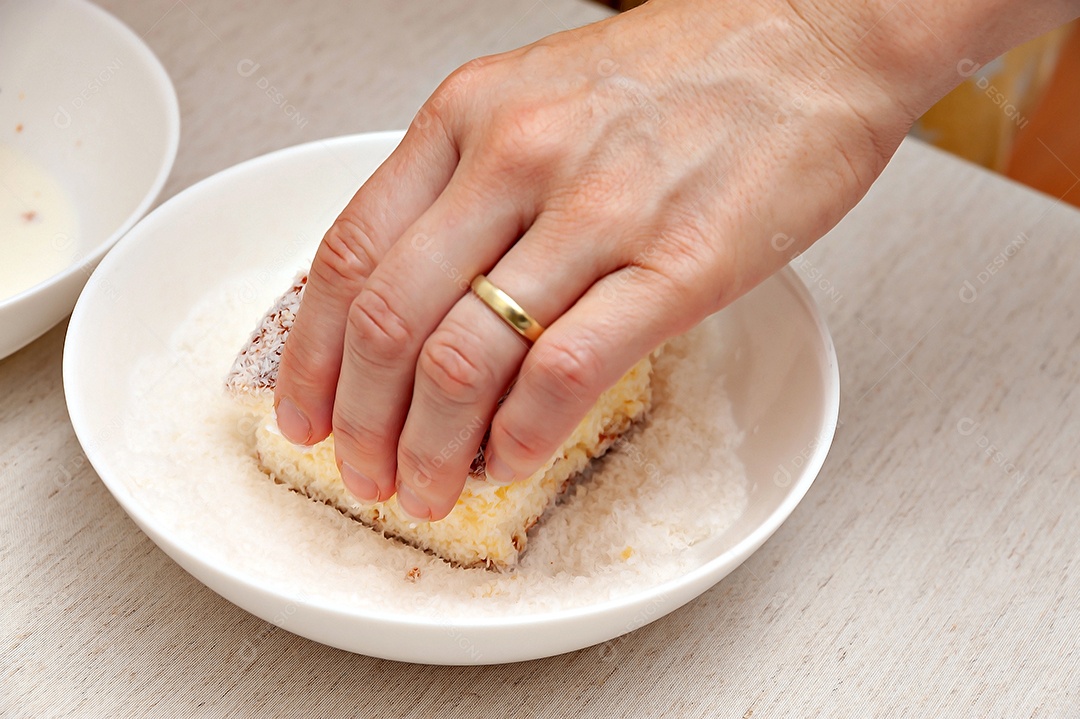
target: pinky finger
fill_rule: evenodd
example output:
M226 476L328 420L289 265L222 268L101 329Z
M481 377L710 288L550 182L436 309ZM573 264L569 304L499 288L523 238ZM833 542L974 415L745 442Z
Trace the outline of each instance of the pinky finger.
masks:
M680 313L673 296L679 294L668 280L653 271L634 266L620 270L599 280L574 306L545 331L527 355L513 389L493 419L486 452L489 473L495 481L506 482L531 476L558 450L605 391L614 385L640 360L665 340L692 327L699 317Z

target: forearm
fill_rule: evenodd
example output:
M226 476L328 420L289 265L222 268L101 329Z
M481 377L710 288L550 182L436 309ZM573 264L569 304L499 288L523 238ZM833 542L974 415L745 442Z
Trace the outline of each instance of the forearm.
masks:
M914 119L981 65L1022 43L1080 16L1080 1L1076 0L851 0L787 0L798 15L844 57L867 70L892 92Z

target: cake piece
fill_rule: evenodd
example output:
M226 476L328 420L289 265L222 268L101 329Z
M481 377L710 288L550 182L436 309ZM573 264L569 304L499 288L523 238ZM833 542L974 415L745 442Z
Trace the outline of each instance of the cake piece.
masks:
M314 500L325 502L349 517L385 534L431 553L457 566L513 570L526 546L528 532L595 457L599 457L647 411L650 401L651 359L647 357L634 366L616 385L606 391L555 455L531 477L500 487L485 480L482 449L473 463L460 498L447 518L431 522L414 522L401 511L395 498L371 505L360 504L347 492L337 470L332 436L310 448L291 444L277 429L273 408L273 391L282 350L304 290L307 276L299 275L289 290L274 303L238 356L226 380L227 391L254 417L254 450L261 466L272 479Z

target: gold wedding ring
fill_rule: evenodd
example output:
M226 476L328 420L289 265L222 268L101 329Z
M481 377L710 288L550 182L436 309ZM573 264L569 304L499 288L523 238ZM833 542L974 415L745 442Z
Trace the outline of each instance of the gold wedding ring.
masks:
M489 281L484 275L480 274L473 279L470 286L474 294L490 308L510 326L531 342L535 342L543 332L545 328L508 295Z

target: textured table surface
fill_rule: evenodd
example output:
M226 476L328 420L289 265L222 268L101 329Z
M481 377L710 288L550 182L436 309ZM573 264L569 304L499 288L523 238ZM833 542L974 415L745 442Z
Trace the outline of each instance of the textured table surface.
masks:
M842 424L820 477L788 522L750 560L696 602L611 644L541 661L495 667L437 668L391 663L327 648L266 624L206 590L154 546L123 513L89 467L67 421L61 382L62 325L0 365L0 715L205 715L522 716L1080 716L1080 524L1075 518L1080 496L1080 213L910 141L861 205L797 265L819 298L835 338L842 371ZM574 0L455 0L436 3L157 0L153 2L110 0L104 4L147 39L175 81L183 114L181 149L163 199L209 174L252 156L309 139L403 126L442 77L469 57L519 45L553 31L597 19L606 11Z

